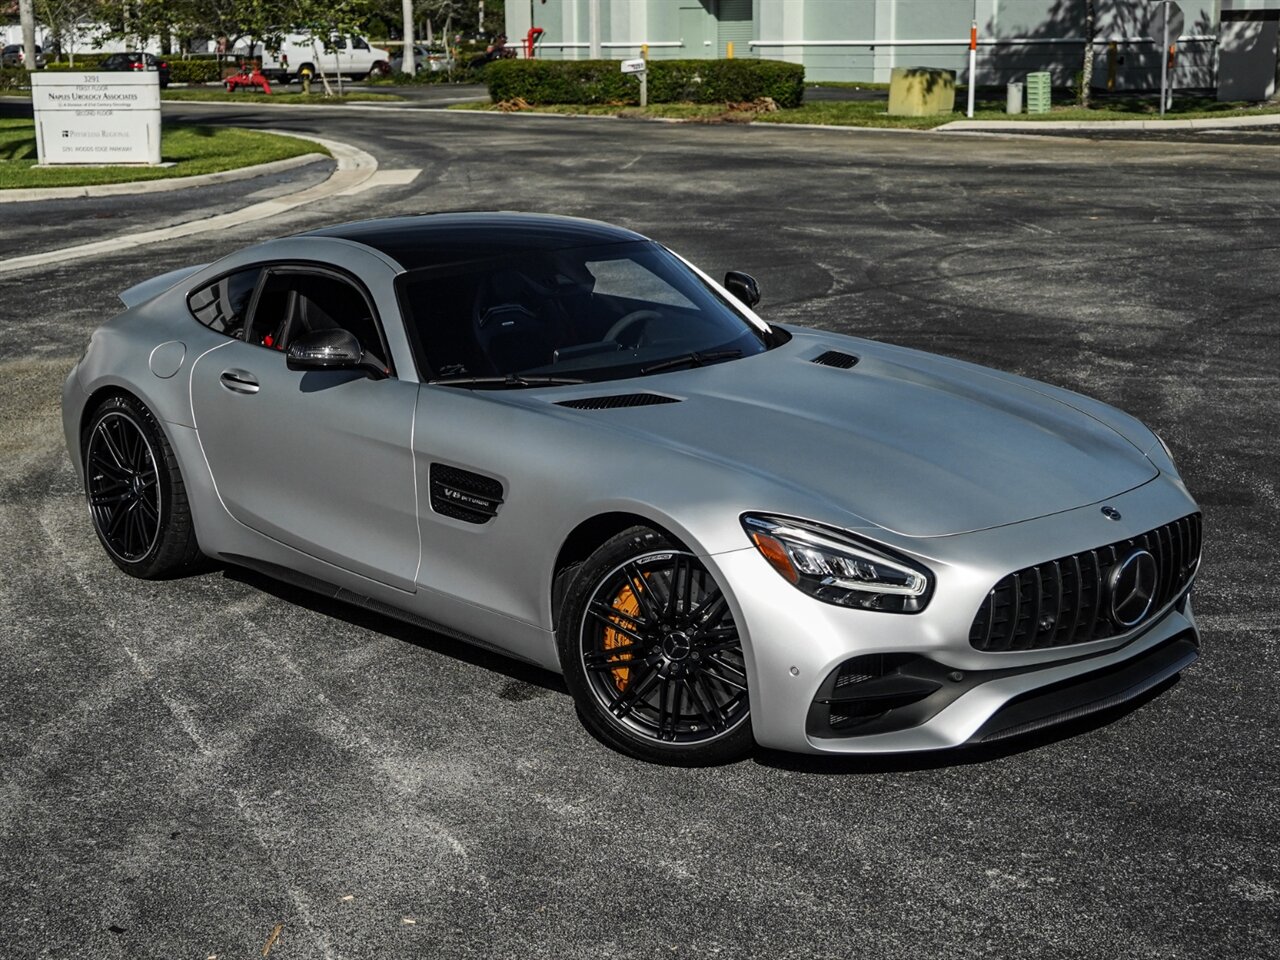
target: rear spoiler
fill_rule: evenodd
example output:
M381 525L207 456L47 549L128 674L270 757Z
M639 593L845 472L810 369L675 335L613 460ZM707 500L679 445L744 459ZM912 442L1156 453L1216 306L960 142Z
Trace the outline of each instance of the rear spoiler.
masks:
M145 302L166 291L194 273L204 268L206 263L174 270L149 279L124 290L117 296L128 309Z

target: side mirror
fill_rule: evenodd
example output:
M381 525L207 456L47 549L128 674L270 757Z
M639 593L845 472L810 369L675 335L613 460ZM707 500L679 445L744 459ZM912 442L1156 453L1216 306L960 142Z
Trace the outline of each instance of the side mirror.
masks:
M286 357L286 366L292 370L361 370L378 380L387 375L380 367L365 360L364 351L355 335L343 328L309 332L290 343Z
M724 287L740 301L750 308L758 304L761 298L758 284L754 277L746 273L738 271L730 271L725 274Z

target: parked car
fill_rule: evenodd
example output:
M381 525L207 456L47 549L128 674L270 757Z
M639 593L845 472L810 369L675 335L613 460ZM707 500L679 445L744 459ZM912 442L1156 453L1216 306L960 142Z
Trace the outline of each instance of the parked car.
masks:
M665 247L629 230L587 220L505 213L428 215L342 225L263 243L145 281L121 293L126 311L98 329L63 387L64 431L72 463L83 481L92 525L109 558L127 574L154 579L179 573L204 554L562 673L584 723L606 744L646 760L676 764L721 763L758 744L805 753L853 754L929 750L1000 741L1105 709L1152 691L1198 658L1200 640L1189 597L1201 556L1201 516L1160 437L1129 415L1065 389L892 344L764 322L752 309L761 296L750 275L730 271L722 285Z
M242 53L261 60L261 72L272 80L287 82L300 79L303 75L314 76L322 72L330 76L343 76L360 79L372 74L379 75L389 73L391 56L387 50L371 46L367 38L357 35L348 36L334 35L326 43L307 34L297 33L285 36L279 48L273 51L260 42Z
M446 54L439 51L430 50L426 47L414 45L415 67L417 71L428 70L432 72L439 72L454 69L454 60ZM392 74L404 71L404 56L403 51L399 51L391 59L389 65Z
M114 53L103 60L97 69L104 72L158 72L160 88L166 88L170 81L170 68L167 61L151 53L137 52Z
M22 67L25 63L25 50L22 44L9 44L0 51L0 67ZM41 45L35 45L35 69L43 69L46 65L46 59Z

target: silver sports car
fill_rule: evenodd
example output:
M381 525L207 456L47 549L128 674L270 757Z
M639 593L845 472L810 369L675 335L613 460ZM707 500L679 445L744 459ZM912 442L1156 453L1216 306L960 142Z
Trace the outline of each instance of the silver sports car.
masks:
M877 342L767 323L752 311L760 296L752 277L732 271L721 284L657 242L606 223L528 214L451 214L359 222L259 244L215 262L158 276L120 294L127 309L98 330L64 386L65 434L101 544L120 569L139 577L173 576L203 556L246 567L562 673L585 725L603 742L642 759L675 764L721 763L757 744L789 751L841 754L928 750L1001 740L1124 702L1158 686L1198 658L1199 638L1188 598L1201 553L1201 518L1161 439L1131 416L1077 394L994 370Z

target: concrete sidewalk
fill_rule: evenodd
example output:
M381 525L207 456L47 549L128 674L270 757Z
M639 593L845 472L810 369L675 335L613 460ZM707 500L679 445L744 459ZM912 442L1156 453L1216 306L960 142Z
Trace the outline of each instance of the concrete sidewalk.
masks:
M934 128L935 132L972 131L1031 133L1040 130L1143 130L1226 129L1243 127L1280 126L1280 113L1244 116L1210 117L1196 119L1065 121L1043 120L1012 120L1002 121L980 120L959 120Z

